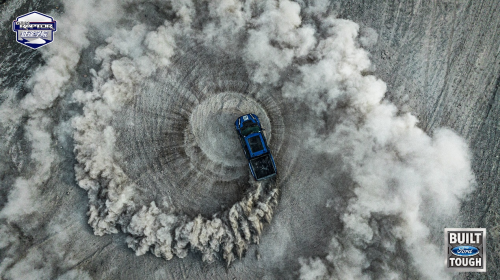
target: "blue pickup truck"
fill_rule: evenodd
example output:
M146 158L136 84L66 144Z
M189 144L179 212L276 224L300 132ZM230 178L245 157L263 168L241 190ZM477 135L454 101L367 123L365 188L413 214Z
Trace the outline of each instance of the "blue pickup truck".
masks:
M275 163L269 148L264 134L262 133L263 129L258 117L254 114L249 114L239 117L235 122L235 126L246 157L248 159L251 172L253 176L256 180L263 180L275 176L277 173Z

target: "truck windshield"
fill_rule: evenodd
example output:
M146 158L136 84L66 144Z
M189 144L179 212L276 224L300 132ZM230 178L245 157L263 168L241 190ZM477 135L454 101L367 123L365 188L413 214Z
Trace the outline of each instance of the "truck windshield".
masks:
M260 130L257 124L255 124L249 127L247 127L242 130L241 131L242 136L244 136L244 137L252 133L259 132Z

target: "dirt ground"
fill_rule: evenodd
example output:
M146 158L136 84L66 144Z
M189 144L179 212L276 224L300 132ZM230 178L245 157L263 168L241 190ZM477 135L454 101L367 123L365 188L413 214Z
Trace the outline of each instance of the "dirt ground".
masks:
M228 148L223 154L213 152L235 146L232 129L224 126L246 110L261 112L279 169L280 198L271 223L264 226L259 245L250 245L244 257L227 268L222 260L209 264L202 262L200 252L191 253L182 259L175 257L168 261L148 253L138 257L127 245L127 235L123 232L96 237L88 223L88 193L77 185L74 166L80 163L74 154L75 140L62 132L72 127L68 120L85 111L68 96L60 96L52 109L43 111L52 122L50 137L56 140L53 163L46 173L50 175L37 190L37 211L24 213L18 219L0 215L1 231L12 238L0 244L0 278L10 279L23 274L27 278L96 279L294 279L300 276L301 258L326 258L332 234L338 234L342 224L338 208L331 206L333 198L350 199L352 180L339 166L330 166L331 158L306 151L300 140L288 136L290 132L299 131L309 122L298 123L292 118L297 109L293 102L267 93L261 94L258 86L248 86L248 74L238 56L187 44L178 46L184 55L172 58L171 72L161 72L139 89L142 94L126 102L123 109L109 117L117 133L116 148L121 154L115 160L133 182L142 187L131 201L140 206L152 201L178 209L189 216L200 214L207 216L227 209L240 200L248 185L247 167L238 149ZM498 189L500 178L500 1L332 1L331 6L338 17L359 23L362 31L371 28L378 34L377 44L365 46L375 68L369 71L387 84L386 100L395 104L401 113L409 112L419 119L418 127L431 136L438 128L447 127L463 137L471 150L472 168L476 178L475 189L462 203L459 214L463 227L485 227L488 235L488 273L462 273L454 275L453 279L494 279L499 277L500 241ZM10 22L27 11L59 11L64 6L55 1L6 1L0 4L2 18L0 49L0 104L6 104L12 98L21 99L31 91L25 83L44 61L42 55L15 42ZM33 175L32 146L22 132L30 125L30 117L22 117L18 126L5 128L0 152L8 160L0 160L0 208L7 213L8 196L18 177ZM66 91L90 90L93 86L89 69L98 65L92 58L98 44L91 40L74 68L76 74L66 84ZM147 26L158 26L169 16L158 3L137 3L137 14L148 14L144 21ZM414 269L399 267L403 278L416 276ZM442 232L432 232L431 239L441 243ZM397 255L403 264L410 261L409 255ZM443 227L454 222L443 221ZM211 121L201 116L214 116ZM199 139L214 139L206 143Z

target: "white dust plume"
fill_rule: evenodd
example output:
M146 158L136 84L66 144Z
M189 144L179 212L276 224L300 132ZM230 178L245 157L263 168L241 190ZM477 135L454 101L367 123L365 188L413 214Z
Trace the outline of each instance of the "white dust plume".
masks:
M37 202L40 187L50 178L53 166L58 161L55 151L54 129L67 130L67 125L54 123L49 114L58 109L58 102L68 94L81 106L82 113L72 119L76 179L79 186L88 192L88 222L96 235L124 232L128 235L126 242L139 256L148 252L168 260L175 256L183 258L192 250L201 253L203 261L212 262L222 258L227 265L244 256L250 244L259 244L264 222L271 222L283 183L278 180L262 183L250 181L238 202L208 217L202 215L188 216L183 211L157 202L170 197L146 201L137 198L143 189L127 172L117 146L122 132L113 123L114 116L134 105L146 81L153 81L161 73L176 72L176 61L193 48L208 49L222 60L232 56L248 74L247 84L260 90L258 94L284 100L293 107L282 109L300 118L301 127L293 133L304 138L300 148L315 156L329 158L332 166L340 166L352 183L347 187L350 197L346 204L333 205L343 225L326 236L331 246L316 254L323 257L301 258L299 274L302 279L346 279L405 278L442 279L451 276L442 270L439 246L432 238L443 226L438 223L457 214L461 199L469 193L474 180L467 146L463 139L448 129L435 130L431 137L419 128L417 119L410 114L400 114L396 106L384 99L387 85L372 74L374 68L364 47L376 44L377 34L372 28L361 28L352 21L337 18L330 1L188 1L153 2L166 18L160 24L132 17L126 8L135 2L108 1L66 2L64 13L56 17L60 26L64 24L75 26L71 31L58 30L56 42L41 49L45 63L28 81L29 95L17 101L14 92L6 91L6 98L0 106L0 128L6 140L0 152L8 154L19 170L26 167L15 141L16 128L26 119L24 137L31 146L30 164L34 169L17 178L0 213L1 220L17 219L44 207ZM84 53L89 54L94 61L88 72L93 85L66 92ZM0 247L9 253L3 268L17 261L10 257L20 240L7 235L0 239ZM24 261L0 277L14 277L23 273L23 265L39 257L39 252L31 250ZM70 270L60 279L89 278L85 272ZM401 255L412 262L403 267L394 259ZM164 112L179 115L179 119L190 113L178 107L179 112ZM12 228L0 225L0 231L11 233ZM192 89L198 93L204 91L195 84ZM230 84L230 80L213 83ZM201 102L196 97L188 102ZM51 278L51 271L42 271Z
M197 15L196 3L184 2L174 7L176 18L148 34L139 24L127 32L135 33L134 41L125 41L119 36L108 39L109 45L97 50L97 56L103 60L103 68L94 74L94 92L76 94L85 107L85 115L75 121L76 132L77 176L81 186L89 191L90 205L90 222L97 234L116 232L118 223L130 235L129 244L139 255L149 250L168 259L175 255L183 257L189 248L203 252L203 260L214 261L213 255L222 245L226 261L230 263L234 254L240 256L253 236L246 228L256 219L238 219L244 211L235 206L229 211L227 221L215 215L211 220L200 216L191 220L181 214L164 213L153 204L136 206L131 200L135 187L124 172L113 162L115 131L108 124L114 110L118 110L132 98L139 79L148 77L160 64L151 56L162 55L166 65L175 52L175 42L192 38L207 45L218 43L223 50L235 52L243 59L253 83L261 85L264 92L279 94L308 107L307 145L317 153L331 155L332 159L340 156L342 165L353 181L352 190L355 196L349 202L347 208L339 210L344 226L339 236L332 235L332 250L342 249L342 255L331 255L324 260L303 260L302 275L328 275L335 278L382 275L394 278L399 270L391 265L389 258L374 259L365 252L366 248L380 246L390 255L397 243L401 242L422 277L447 276L418 269L423 265L439 272L437 247L429 238L434 222L457 211L461 198L469 192L473 179L467 147L461 139L449 130L436 131L431 138L417 127L417 119L409 114L399 115L395 106L384 99L386 84L368 73L373 69L368 54L361 46L372 46L378 38L375 31L366 27L359 38L359 26L354 22L337 18L324 1L307 7L291 1L240 2L235 0L210 3L208 14ZM195 23L198 16L208 18L201 27ZM429 256L424 264L418 257L424 250ZM380 222L389 237L381 237ZM228 230L237 226L236 220L243 231ZM254 232L260 232L260 224L254 224ZM153 37L157 44L147 44ZM376 262L382 262L378 268L373 268Z

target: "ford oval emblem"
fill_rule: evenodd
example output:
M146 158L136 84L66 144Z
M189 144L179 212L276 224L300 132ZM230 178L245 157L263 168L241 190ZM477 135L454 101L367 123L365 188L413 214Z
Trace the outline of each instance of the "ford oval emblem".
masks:
M470 246L459 246L455 247L451 250L454 255L459 256L473 256L479 253L479 251L476 247Z

